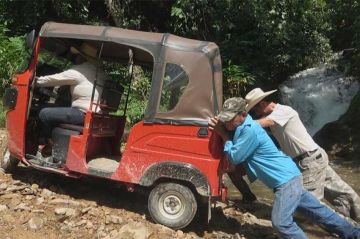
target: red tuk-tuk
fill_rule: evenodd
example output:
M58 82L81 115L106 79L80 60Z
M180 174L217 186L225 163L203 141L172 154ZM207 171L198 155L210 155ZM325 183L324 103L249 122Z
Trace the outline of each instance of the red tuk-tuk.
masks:
M16 75L12 80L12 85L6 90L3 101L6 108L6 127L8 135L8 145L0 166L7 171L13 170L20 160L24 165L35 169L77 178L86 175L108 179L126 185L131 192L137 185L150 188L148 203L149 212L154 221L175 229L186 227L193 219L200 203L207 204L210 220L211 202L227 195L222 183L224 169L221 139L208 130L208 120L219 112L222 102L222 71L220 53L216 44L209 42L188 39L169 34L143 32L105 26L92 26L47 22L41 29L37 38L33 32L27 36L27 46L33 50L26 70ZM43 107L51 107L55 105L53 88L49 94L38 89L36 81L41 64L40 59L41 53L60 58L73 48L85 43L99 49L96 60L99 65L111 65L112 72L117 66L126 67L127 73L120 76L113 74L114 81L99 86L103 88L100 101L91 102L86 113L84 125L59 124L52 131L53 148L51 157L60 164L42 164L34 163L37 155L39 123L38 114ZM121 146L125 127L127 108L130 102L131 86L137 76L132 73L134 65L150 69L151 75L150 95L146 104L144 119L131 127L125 147L121 150ZM102 110L93 110L98 106Z

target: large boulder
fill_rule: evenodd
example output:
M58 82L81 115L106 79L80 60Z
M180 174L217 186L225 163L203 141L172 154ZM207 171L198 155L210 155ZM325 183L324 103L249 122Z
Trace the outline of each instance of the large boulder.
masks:
M316 133L314 137L315 141L329 153L329 155L338 158L349 160L360 160L360 95L359 91L353 99L346 113L339 118L339 120L326 124L321 130Z

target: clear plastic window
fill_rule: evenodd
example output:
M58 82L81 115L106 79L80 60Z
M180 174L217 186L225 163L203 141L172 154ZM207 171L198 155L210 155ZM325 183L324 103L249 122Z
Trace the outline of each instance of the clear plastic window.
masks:
M178 65L171 63L167 63L164 76L160 102L159 112L166 112L172 110L177 104L189 82L188 76L182 67Z

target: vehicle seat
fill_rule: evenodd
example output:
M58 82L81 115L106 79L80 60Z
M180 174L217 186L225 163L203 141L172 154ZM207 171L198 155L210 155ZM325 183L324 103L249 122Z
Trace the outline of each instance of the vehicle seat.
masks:
M100 102L100 108L103 113L117 112L121 99L124 89L121 85L116 83L116 82L110 80L106 80L104 84L103 91L101 95Z
M111 112L116 112L118 109L124 89L122 86L113 81L107 80L109 81L105 81L105 83L103 87L103 89L100 100L100 108L102 113L106 113L107 114ZM59 124L57 127L64 129L80 132L78 133L82 134L83 130L83 126L81 125L65 124Z
M70 130L79 132L80 133L84 132L83 131L83 126L81 125L65 124L60 124L56 127L60 127L61 128Z

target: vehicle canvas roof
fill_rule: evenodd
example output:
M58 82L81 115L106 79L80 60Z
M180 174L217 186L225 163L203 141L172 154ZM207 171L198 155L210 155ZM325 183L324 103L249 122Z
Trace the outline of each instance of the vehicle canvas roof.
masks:
M153 122L177 124L205 124L209 118L217 114L221 107L222 103L222 71L220 53L219 49L215 43L190 39L185 38L166 33L158 33L129 30L115 27L105 26L95 26L47 22L42 27L39 34L40 38L61 38L78 39L88 41L98 41L106 43L103 50L102 57L112 59L123 58L124 60L128 59L128 51L120 49L123 47L131 48L134 52L134 64L144 63L153 64L153 74L151 90L151 94L145 114L145 122ZM189 82L175 107L167 112L159 112L159 105L166 63L176 64L182 67L189 78Z

